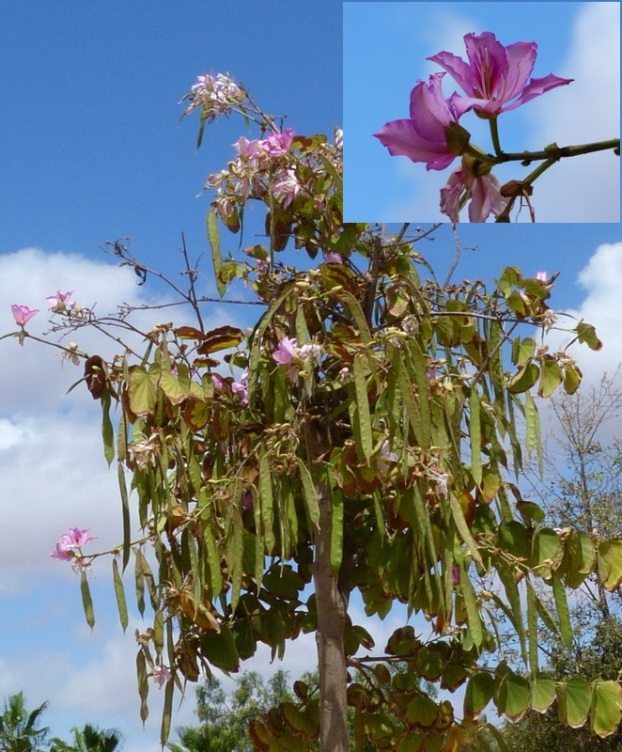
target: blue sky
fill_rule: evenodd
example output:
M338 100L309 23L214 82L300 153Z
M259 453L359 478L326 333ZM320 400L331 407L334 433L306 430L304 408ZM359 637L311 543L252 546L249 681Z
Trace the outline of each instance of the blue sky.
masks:
M120 269L98 249L102 242L129 235L134 253L150 265L176 276L182 230L192 257L206 253L205 217L209 196L198 196L206 176L222 167L232 155L231 143L247 132L239 120L223 120L207 130L201 151L195 149L197 118L179 121L182 108L178 103L200 72L226 72L245 84L269 113L287 115L286 124L301 133L332 132L342 121L342 8L335 0L296 3L280 0L220 2L98 1L84 3L26 0L4 5L0 41L7 64L0 85L3 100L0 223L0 334L14 329L8 306L14 302L45 309L44 298L58 290L74 290L74 299L105 314L121 303L163 302L163 291L148 284L139 288L128 269ZM115 473L107 470L100 446L98 410L84 389L65 394L81 372L49 349L18 345L13 339L0 342L0 512L3 522L0 538L0 698L23 689L31 706L50 700L45 719L54 734L68 739L70 726L87 722L120 729L126 736L125 752L151 752L159 746L159 694L151 689L152 715L142 730L134 671L134 628L145 628L135 612L125 637L120 629L113 601L109 562L94 567L92 582L97 622L93 633L84 624L77 581L70 568L47 557L59 535L72 526L91 528L101 549L118 544L121 526ZM601 327L606 345L601 354L581 353L580 363L591 379L615 367L622 344L622 315L618 313L622 274L622 238L617 224L521 225L509 227L460 225L464 261L458 276L491 280L507 264L519 264L529 274L543 269L562 272L556 287L555 307L570 309ZM370 133L378 118L400 116L423 56L400 42L412 62L394 88L394 105L375 77L364 92ZM419 249L443 277L455 254L450 227L444 226L432 241L422 241ZM285 655L293 679L315 664L315 647L311 636ZM218 305L209 311L208 323L250 323L254 313ZM548 43L541 41L540 73L558 72L559 48L547 30ZM90 352L112 353L90 333L79 333L79 344ZM399 622L369 625L380 647ZM173 724L192 722L193 688ZM440 36L417 42L428 55L443 47ZM260 227L258 213L249 221L245 243L251 244ZM223 249L236 251L240 239L223 234ZM378 43L361 34L369 43L369 57L381 59ZM33 334L47 327L44 313L31 322ZM558 22L569 30L573 14L564 12ZM396 163L378 146L378 163ZM207 266L202 291L214 291ZM252 666L268 671L264 653ZM355 122L344 141L356 144ZM145 314L137 322L148 327L155 319Z
M537 41L538 55L533 76L539 78L551 73L576 80L499 117L500 144L505 151L539 150L553 141L566 145L619 137L619 3L533 2L413 2L344 2L344 128L349 137L344 142L345 156L344 218L349 221L372 217L379 221L445 221L438 208L439 191L458 162L446 170L427 172L424 165L402 156L392 157L373 135L388 121L409 117L409 94L415 83L442 69L425 58L445 49L466 59L463 37L468 32L492 31L504 45L519 41ZM553 168L535 184L534 203L537 221L619 221L619 160L610 153L573 158ZM487 151L492 151L488 125L469 112L459 121L472 133L472 142ZM493 170L501 181L524 178L530 170L515 163ZM448 74L442 82L446 98L458 88ZM579 191L569 193L568 185L581 186ZM528 212L523 211L519 221L529 221Z

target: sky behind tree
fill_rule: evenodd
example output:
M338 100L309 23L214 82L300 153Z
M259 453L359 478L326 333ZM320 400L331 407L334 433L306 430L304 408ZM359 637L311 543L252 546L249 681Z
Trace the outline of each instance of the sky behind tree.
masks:
M135 256L179 281L181 232L192 258L209 254L204 230L210 195L200 194L206 175L219 169L234 155L231 145L240 135L255 136L240 120L222 120L207 128L202 149L196 150L197 118L180 121L180 100L201 72L225 72L245 84L259 104L301 134L324 132L330 137L342 121L342 7L334 0L294 3L278 0L172 4L161 0L90 2L28 0L3 4L0 41L7 64L0 85L3 99L0 228L0 334L15 329L9 305L16 302L43 310L28 326L34 334L47 328L45 296L71 289L77 301L105 315L121 304L169 303L169 293L151 280L140 287L133 273L102 253L99 245L128 235ZM69 565L48 558L59 535L71 527L90 528L96 537L92 550L118 545L122 530L115 472L108 472L101 449L99 407L82 387L65 394L83 372L50 349L8 339L0 342L0 512L3 522L0 538L0 698L24 689L30 708L50 700L45 720L54 735L69 739L71 726L89 722L123 731L126 752L151 752L158 747L160 695L155 684L150 691L151 717L142 730L134 669L134 630L145 628L133 607L126 636L121 633L114 603L109 561L98 563L91 575L97 625L92 633L84 623L77 580ZM517 264L530 274L543 269L562 272L555 289L555 305L601 326L606 345L602 353L581 352L581 365L590 378L615 369L622 346L619 290L622 283L622 239L618 225L459 226L463 252L458 277L493 279L505 264ZM445 226L418 247L443 279L456 254L450 226ZM257 308L218 304L208 309L206 325L251 325L257 318ZM295 678L315 665L315 641L309 636L287 653L284 667ZM111 356L115 348L87 331L73 335L85 350ZM138 315L137 324L147 328L167 316L181 324L186 314L163 309ZM381 647L400 620L390 615L386 622L367 625ZM243 245L258 243L261 214L249 213ZM192 687L173 724L192 723ZM201 292L215 293L209 265L204 264ZM223 233L223 250L236 252L241 239ZM265 651L249 667L274 672ZM564 74L543 51L542 71ZM414 226L427 218L412 216ZM127 584L131 605L131 576Z

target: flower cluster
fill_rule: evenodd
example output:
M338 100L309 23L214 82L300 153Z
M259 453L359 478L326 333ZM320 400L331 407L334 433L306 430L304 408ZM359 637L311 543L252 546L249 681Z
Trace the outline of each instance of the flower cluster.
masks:
M244 137L239 138L233 145L237 154L237 158L229 163L227 169L209 176L205 188L217 190L217 197L214 202L225 224L235 211L235 206L245 202L250 198L263 198L269 190L284 207L288 207L301 190L294 167L284 159L290 152L294 137L294 129L288 128L281 132L273 133L263 139L250 140Z
M56 294L46 298L49 310L53 313L59 313L80 315L81 310L71 298L73 291L63 292L58 290ZM15 322L22 327L38 313L40 309L32 309L24 305L12 304L11 309Z
M543 78L530 78L537 55L537 44L533 42L518 42L504 47L490 31L478 35L471 33L464 36L468 62L450 52L442 51L428 58L442 67L444 72L432 74L427 82L419 81L410 94L410 118L388 122L374 135L387 148L392 156L403 155L415 162L424 162L428 170L442 170L449 166L457 156L462 156L462 166L453 173L441 194L441 211L457 222L459 209L470 199L469 217L472 222L484 222L491 213L499 217L510 199L502 195L498 181L488 173L496 160L469 143L470 135L457 121L471 109L479 116L491 121L491 129L496 135L496 119L499 114L513 109L558 86L569 84L572 80L550 74ZM442 81L446 73L450 75L467 95L462 96L455 92L447 100L442 93Z
M160 453L159 434L153 433L149 437L135 441L128 445L128 460L140 469L143 470L149 467L155 467L157 463Z
M208 74L200 75L192 86L189 94L182 101L188 100L189 104L183 114L186 115L198 108L202 108L202 117L206 120L210 121L223 114L227 114L234 107L243 105L247 97L244 90L225 75L220 73L215 76Z
M71 528L68 533L61 535L54 549L50 554L51 557L61 560L73 560L72 566L76 572L81 571L87 568L88 564L84 561L81 550L83 546L96 539L90 533L88 529Z

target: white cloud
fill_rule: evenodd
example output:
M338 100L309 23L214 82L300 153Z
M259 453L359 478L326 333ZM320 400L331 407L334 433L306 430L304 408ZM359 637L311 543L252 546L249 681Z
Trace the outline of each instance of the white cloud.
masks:
M557 75L576 79L568 87L564 87L565 96L542 98L533 110L534 143L542 146L556 141L559 145L588 143L620 137L620 4L616 2L583 3L577 15L567 57ZM555 165L535 184L534 198L538 221L561 222L618 222L620 218L620 159L610 151L568 158Z

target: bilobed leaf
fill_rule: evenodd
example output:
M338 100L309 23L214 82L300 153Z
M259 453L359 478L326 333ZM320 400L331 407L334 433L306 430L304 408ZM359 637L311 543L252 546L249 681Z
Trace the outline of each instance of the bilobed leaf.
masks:
M592 539L588 534L580 532L576 530L571 530L565 541L565 550L564 559L562 564L565 574L565 585L572 588L578 588L586 578L592 573L596 560L596 553Z
M136 365L129 368L129 397L130 407L133 413L139 415L152 412L155 406L157 397L157 386L159 378L159 368L153 364L148 371L141 366Z
M128 624L128 612L123 583L119 571L117 559L113 557L112 563L114 588L121 625L124 633Z
M558 387L562 382L563 379L560 366L556 359L550 355L544 355L541 361L541 366L540 379L538 391L538 395L542 397L549 397Z
M87 572L83 570L80 576L80 585L83 607L87 623L92 630L95 622L93 606L87 575Z
M609 680L595 682L593 689L591 713L591 728L595 734L602 738L609 736L618 730L622 714L622 688L617 681Z
M176 405L180 404L191 395L189 374L188 373L188 367L184 364L179 363L178 366L178 373L175 377L170 371L162 371L159 381L159 385L171 404Z
M585 724L590 710L592 699L592 687L589 682L581 677L573 677L557 687L559 706L560 720L572 728L580 728Z
M365 370L361 356L357 354L354 359L353 366L353 370L357 409L356 416L358 425L353 426L359 440L360 446L365 460L369 460L373 450L373 444L370 412L365 375Z
M226 285L222 280L221 274L222 266L222 258L220 248L220 237L219 235L217 214L215 209L209 209L207 216L207 233L212 253L212 260L216 285L219 294L222 298L226 290Z
M542 528L533 536L531 563L535 571L541 576L547 580L550 576L551 572L557 569L562 560L564 549L558 535L553 529L547 528Z
M603 540L600 544L598 550L598 570L599 578L607 590L615 591L622 582L622 539L612 539L610 540Z
M510 721L514 722L520 720L529 708L530 694L529 684L526 679L511 672L502 677L499 685L495 702L499 712L505 714Z
M470 718L477 719L478 717L492 699L495 687L495 678L490 673L484 672L473 674L467 683L464 700L464 715Z
M244 332L237 327L227 326L222 326L205 333L203 340L197 349L197 352L202 355L207 355L217 351L230 348L238 345L244 340L245 336Z
M545 713L554 701L556 696L556 684L554 679L546 674L538 673L536 676L530 679L531 703L531 707L535 710L541 713Z
M529 391L536 383L540 374L540 370L535 363L529 362L520 367L516 374L507 382L507 389L514 394L520 394Z
M600 350L603 345L602 341L598 338L594 326L582 321L576 327L579 343L586 343L591 350Z

